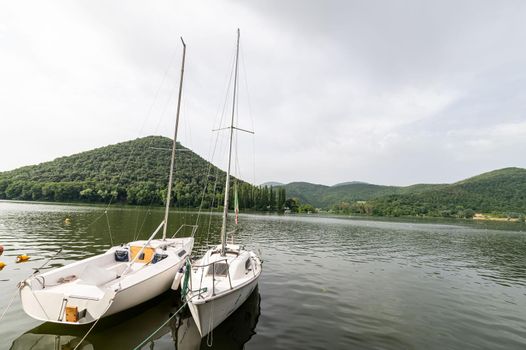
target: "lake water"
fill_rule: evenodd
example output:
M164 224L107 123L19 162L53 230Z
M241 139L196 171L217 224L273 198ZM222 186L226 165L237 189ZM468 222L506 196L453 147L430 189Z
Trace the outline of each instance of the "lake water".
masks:
M257 215L241 215L238 241L261 252L264 262L259 288L239 310L213 332L213 338L201 340L187 311L161 327L180 304L177 294L169 293L129 311L101 321L79 349L133 349L158 328L159 332L141 348L148 349L208 349L207 341L216 349L526 349L526 225L517 223L478 223L467 221L430 223L422 222L396 222L334 218ZM162 209L128 208L110 208L105 215L102 207L0 202L0 242L6 249L0 260L8 264L0 273L0 313L4 310L16 291L16 283L27 276L62 247L63 251L50 265L55 267L103 252L114 244L147 237L162 219ZM88 329L43 324L26 316L17 297L0 323L0 349L73 349ZM196 236L196 248L219 241L220 215L204 213L199 218L200 228ZM181 223L196 223L197 212L172 214L170 231L175 231ZM31 255L30 262L14 264L15 256L24 253Z

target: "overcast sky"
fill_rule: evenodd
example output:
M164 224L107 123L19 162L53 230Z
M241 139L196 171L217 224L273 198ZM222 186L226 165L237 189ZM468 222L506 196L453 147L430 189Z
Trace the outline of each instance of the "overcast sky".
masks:
M213 132L223 111L235 45L235 29L240 26L242 54L239 127L256 130L256 136L239 135L241 177L255 183L305 181L327 184L356 180L389 185L453 182L486 171L509 166L526 167L526 1L347 1L265 0L259 1L67 1L0 1L0 171L45 161L98 147L153 134L172 136L181 51L179 36L183 36L188 45L180 136L181 142L206 158L210 156ZM225 161L215 156L215 163L223 166Z

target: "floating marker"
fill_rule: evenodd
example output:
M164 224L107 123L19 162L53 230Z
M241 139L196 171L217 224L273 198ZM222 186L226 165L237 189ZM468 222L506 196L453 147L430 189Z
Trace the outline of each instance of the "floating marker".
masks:
M7 265L5 263L0 261L0 271Z
M16 263L19 263L28 261L30 258L29 256L24 254L25 255L18 255L16 258Z
M64 224L69 225L71 224L71 219L69 218L65 218L64 220Z
M0 256L3 254L4 248L1 244L0 247Z

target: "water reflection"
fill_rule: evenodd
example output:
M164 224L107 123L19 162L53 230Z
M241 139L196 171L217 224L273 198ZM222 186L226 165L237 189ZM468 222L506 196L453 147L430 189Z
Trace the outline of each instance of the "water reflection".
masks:
M173 349L184 350L207 349L242 349L255 333L255 328L259 318L260 310L260 296L257 288L243 305L213 332L213 337L201 339L199 332L188 310L183 308L183 312L172 318L167 324L162 326L181 305L179 294L170 292L125 312L101 320L78 349L82 350L101 349L133 349L140 345L142 349ZM89 326L73 327L67 327L50 323L44 323L28 331L13 341L10 350L31 350L57 349L66 350L75 348L89 329ZM159 328L159 330L148 341L140 344Z
M193 349L243 349L245 344L251 339L255 332L260 313L260 295L257 287L244 304L217 328L212 333L209 337L201 338L193 319L188 311L180 318L174 318L170 325L172 332L172 336L176 349L180 350Z
M81 338L79 337L65 335L43 334L37 334L27 333L14 341L11 349L41 349L72 350L76 348ZM82 345L77 348L79 350L94 350L94 346L87 341L84 341Z

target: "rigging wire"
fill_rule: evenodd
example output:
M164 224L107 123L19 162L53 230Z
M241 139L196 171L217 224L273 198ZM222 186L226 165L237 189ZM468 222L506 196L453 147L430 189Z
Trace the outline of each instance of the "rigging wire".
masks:
M249 117L251 121L252 126L252 130L256 131L255 118L252 112L252 107L248 79L248 75L245 63L246 61L242 45L240 49L241 53L241 65L243 70L243 74L247 96L248 110ZM253 163L253 184L256 185L256 150L255 152L256 146L256 137L254 132L252 139Z
M214 139L212 137L209 148L208 166L207 173L197 217L196 218L196 226L198 223L200 218L205 197L207 193L212 167L214 167L216 172L212 192L212 200L210 206L208 218L209 220L206 241L206 247L209 243L209 239L212 217L212 213L216 196L216 192L219 172L219 168L213 166L213 163L219 143L220 149L224 138L220 138L221 134L219 131ZM235 63L235 54L233 54L232 59L231 68L225 93L225 97L222 108L218 109L214 123L218 120L217 129L221 129L225 115L228 100L229 92L230 91L233 79L233 74Z
M110 239L110 243L112 247L113 245L113 240L111 232L111 228L108 215L107 212L107 210L105 210L105 213L107 225Z
M154 129L154 133L158 132L161 122L166 114L169 105L174 101L175 95L175 91L179 85L175 84L174 83L168 94L168 98L165 103L160 114ZM139 214L138 214L136 223L134 236L134 240L137 240L142 230L149 215L151 215L151 210L155 197L152 197L147 207L147 211L144 216L140 228L138 224L139 220ZM168 69L167 69L163 78L163 83L175 60L175 53L172 58L172 61ZM150 144L149 148L153 148L152 146L154 141L154 137L150 140Z
M165 81L175 61L176 55L179 49L174 49L172 54L168 62L168 65L162 77L160 84L155 93L151 104L150 105L146 114L146 117L143 121L139 130L139 135L141 135L147 122L152 114L154 105L156 104ZM117 179L117 187L121 181L125 171L128 167L131 160L134 155L135 151L133 148L129 153L125 163L121 170ZM103 216L107 215L107 211L111 205L118 195L118 188L112 195L103 213L95 219L92 223L88 224L88 228L95 224ZM108 222L109 233L110 239L111 244L113 245L113 240L112 236L111 229ZM160 122L160 117L156 126L156 130L158 129ZM150 140L150 144L154 143L152 138L152 140ZM168 103L168 101L165 106L165 110ZM172 94L170 92L170 97ZM163 112L161 116L165 113Z

